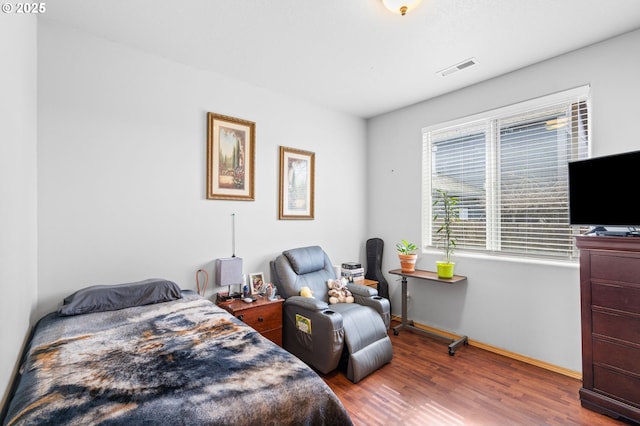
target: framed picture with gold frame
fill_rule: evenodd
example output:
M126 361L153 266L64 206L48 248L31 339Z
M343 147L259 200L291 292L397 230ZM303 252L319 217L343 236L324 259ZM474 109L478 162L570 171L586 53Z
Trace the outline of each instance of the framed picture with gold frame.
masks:
M254 201L254 173L255 151L255 122L209 112L207 116L208 123L207 132L207 199L242 200Z
M315 153L281 146L280 151L279 186L279 211L278 218L281 220L310 220L314 219L314 194Z

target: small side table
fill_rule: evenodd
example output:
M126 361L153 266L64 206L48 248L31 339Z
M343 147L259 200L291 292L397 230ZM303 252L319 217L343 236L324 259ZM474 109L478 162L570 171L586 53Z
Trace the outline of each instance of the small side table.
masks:
M393 327L394 335L398 335L400 330L404 328L434 338L451 343L448 346L449 355L453 356L457 347L461 345L468 344L468 336L463 336L456 340L450 338L439 334L416 327L413 322L408 320L407 315L407 277L416 278L444 283L454 284L466 280L466 276L460 276L454 275L454 277L449 279L438 278L437 273L431 271L417 270L413 272L404 272L400 269L389 270L389 273L402 276L402 322L399 326Z
M359 284L360 284L371 287L377 290L378 281L367 279L366 278L361 282L356 283Z
M262 335L282 347L282 310L284 299L281 298L272 300L262 296L257 296L257 300L251 303L247 303L241 300L235 300L228 302L218 302L218 306L224 309L257 331Z

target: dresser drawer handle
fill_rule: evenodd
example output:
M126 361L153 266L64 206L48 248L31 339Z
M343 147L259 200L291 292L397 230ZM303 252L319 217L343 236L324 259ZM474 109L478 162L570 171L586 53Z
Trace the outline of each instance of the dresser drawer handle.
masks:
M258 322L263 322L264 320L264 318L263 317L259 317L258 320Z
M237 318L241 321L245 320L244 319L243 315L238 315Z

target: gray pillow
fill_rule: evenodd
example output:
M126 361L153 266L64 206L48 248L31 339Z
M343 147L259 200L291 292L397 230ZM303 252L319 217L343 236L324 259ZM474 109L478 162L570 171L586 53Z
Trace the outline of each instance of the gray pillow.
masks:
M176 283L162 279L148 279L143 281L114 285L96 285L82 289L65 298L58 312L59 316L67 316L95 312L117 310L135 306L139 306L169 301L182 298L181 290Z

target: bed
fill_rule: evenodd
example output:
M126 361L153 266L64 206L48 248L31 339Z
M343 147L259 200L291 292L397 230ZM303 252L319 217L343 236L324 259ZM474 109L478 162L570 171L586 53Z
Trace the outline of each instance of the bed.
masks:
M310 424L351 425L351 421L339 399L319 376L305 364L222 309L194 292L181 290L169 280L169 297L150 295L150 288L157 289L157 280L146 280L134 296L129 295L136 285L92 286L66 298L59 311L46 315L37 323L25 348L19 373L5 412L4 425L68 424L79 425L187 424L191 425ZM97 287L99 295L85 296Z

